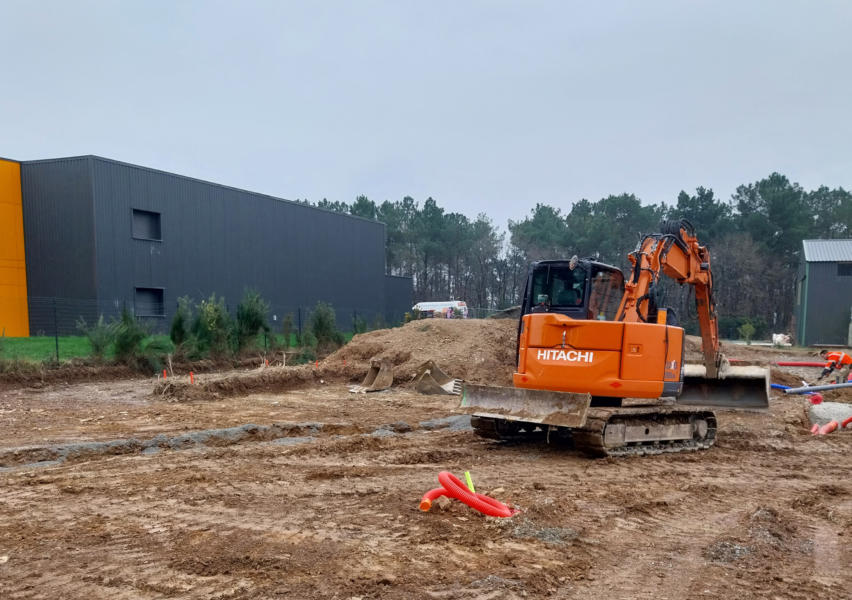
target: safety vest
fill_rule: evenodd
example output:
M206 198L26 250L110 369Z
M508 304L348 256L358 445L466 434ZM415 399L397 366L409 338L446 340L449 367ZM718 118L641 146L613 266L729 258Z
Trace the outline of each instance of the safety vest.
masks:
M829 368L833 365L841 366L840 365L852 364L852 358L847 354L843 352L829 352L826 356L828 361L824 367Z

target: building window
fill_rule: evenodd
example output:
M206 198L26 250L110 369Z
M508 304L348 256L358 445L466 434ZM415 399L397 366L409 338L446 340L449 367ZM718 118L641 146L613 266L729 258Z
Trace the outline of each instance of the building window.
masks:
M837 275L841 277L852 277L852 262L848 263L837 263Z
M161 226L161 213L136 209L132 209L132 237L136 239L158 241L162 241Z
M136 316L141 317L165 317L164 288L147 288L135 287L134 311Z

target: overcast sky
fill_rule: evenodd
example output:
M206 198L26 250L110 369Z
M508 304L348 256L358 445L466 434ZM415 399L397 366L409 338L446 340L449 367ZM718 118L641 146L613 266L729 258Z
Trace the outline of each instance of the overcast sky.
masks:
M0 156L23 160L94 154L283 197L351 201L361 193L377 201L433 197L444 207L473 216L484 211L499 225L523 218L538 201L568 210L576 200L633 191L645 202L674 201L679 190L705 185L727 199L736 186L779 171L808 188L822 184L852 188L852 3L824 1L585 2L420 1L353 2L64 1L0 0Z

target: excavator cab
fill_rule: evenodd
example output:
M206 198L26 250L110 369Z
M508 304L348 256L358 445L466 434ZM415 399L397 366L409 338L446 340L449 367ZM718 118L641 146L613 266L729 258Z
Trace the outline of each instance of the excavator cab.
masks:
M568 260L545 260L532 263L529 270L522 305L521 315L540 313L555 313L579 320L614 320L624 289L624 276L621 270L615 267L589 259L579 259L575 256ZM520 342L524 322L521 318L518 328L517 342ZM521 344L516 343L516 364L518 357L517 352Z
M555 260L539 261L531 264L522 306L522 314L549 312L559 313L574 319L587 319L612 320L616 313L624 288L624 277L620 269L588 259L579 259L575 256L570 260Z

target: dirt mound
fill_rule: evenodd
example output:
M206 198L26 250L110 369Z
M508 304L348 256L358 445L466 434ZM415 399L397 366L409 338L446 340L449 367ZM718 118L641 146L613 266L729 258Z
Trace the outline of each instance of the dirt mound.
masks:
M398 384L409 383L414 377L418 366L429 359L433 360L450 375L474 383L497 385L511 385L515 362L517 321L496 319L442 320L435 319L415 321L398 328L379 330L355 336L351 342L322 361L320 365L324 373L352 378L363 376L373 358L387 358L394 364L394 381Z
M290 367L277 367L232 375L193 385L183 381L167 380L157 384L151 395L181 402L212 399L261 392L278 392L314 384L321 380L329 382L360 382L368 372L371 359L388 359L394 366L394 381L397 386L412 382L419 366L430 358L452 376L476 383L511 385L515 363L516 323L508 320L472 320L433 320L413 322L398 328L379 330L355 336L351 342L319 363Z

